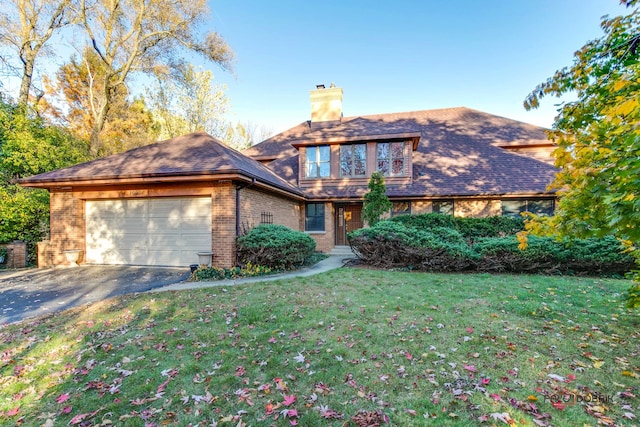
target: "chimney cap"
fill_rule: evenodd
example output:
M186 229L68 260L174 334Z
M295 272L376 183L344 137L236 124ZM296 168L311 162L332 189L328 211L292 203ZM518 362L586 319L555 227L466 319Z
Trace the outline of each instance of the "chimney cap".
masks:
M323 84L318 84L317 86L316 84L316 89L325 89L325 85Z

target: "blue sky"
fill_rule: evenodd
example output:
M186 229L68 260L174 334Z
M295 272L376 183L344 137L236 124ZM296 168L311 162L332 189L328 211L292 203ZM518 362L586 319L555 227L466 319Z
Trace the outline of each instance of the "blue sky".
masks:
M226 84L232 112L230 119L261 126L276 132L284 130L310 118L309 92L318 84L328 85L333 82L344 90L343 110L345 116L374 114L464 106L547 127L552 125L558 99L545 99L540 110L526 112L521 103L535 86L549 77L558 69L571 64L573 53L587 41L602 35L599 25L603 15L620 15L627 11L617 0L399 0L392 1L356 0L327 1L281 0L210 0L211 26L225 38L236 54L234 75L211 66L216 82Z

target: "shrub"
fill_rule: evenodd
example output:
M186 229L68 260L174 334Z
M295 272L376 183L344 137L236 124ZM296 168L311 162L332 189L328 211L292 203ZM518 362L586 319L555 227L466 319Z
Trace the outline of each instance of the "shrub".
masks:
M429 214L405 215L393 217L392 221L422 230L428 230L437 227L448 227L456 230L466 239L470 241L485 237L502 237L508 235L513 235L524 229L524 219L520 217L495 216L482 218L454 217L450 215L436 214L431 213Z
M482 256L475 269L481 271L510 272L534 272L552 274L616 275L622 275L630 271L634 265L634 258L628 254L622 253L622 245L613 237L582 239L576 239L566 242L547 237L528 236L526 250L520 250L518 240L513 236L499 238L487 238L481 239L472 247Z
M375 226L354 231L349 234L350 245L355 254L366 263L373 266L385 268L406 268L419 270L456 271L464 270L472 264L471 260L476 258L476 254L470 249L461 235L454 229L442 227L436 227L430 230L421 230L391 221L380 221Z
M238 238L238 259L244 264L260 265L276 270L286 270L293 269L303 264L314 253L316 245L315 240L305 233L292 230L282 225L268 224L261 224L250 230L244 235Z
M227 268L211 267L201 267L193 272L190 279L193 281L211 281L227 279L234 279L244 277L255 277L270 274L273 270L268 267L248 263L246 266L242 267Z

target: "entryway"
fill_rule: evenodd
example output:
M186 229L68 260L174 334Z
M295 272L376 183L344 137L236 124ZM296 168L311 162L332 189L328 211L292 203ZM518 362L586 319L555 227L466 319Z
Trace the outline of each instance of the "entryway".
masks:
M362 214L362 204L336 204L336 245L348 245L347 233L359 229L363 227Z

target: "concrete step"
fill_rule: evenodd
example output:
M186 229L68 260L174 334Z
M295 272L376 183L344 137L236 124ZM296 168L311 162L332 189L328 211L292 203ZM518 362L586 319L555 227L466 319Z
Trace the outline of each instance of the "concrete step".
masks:
M332 255L351 256L355 256L354 255L350 247L351 246L344 245L340 245L342 246L335 246L331 251L329 254Z

